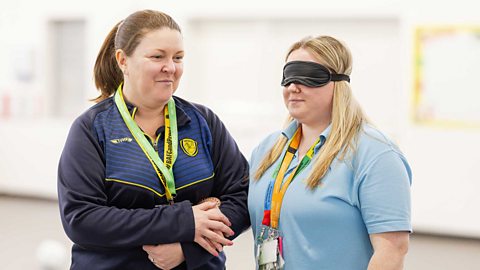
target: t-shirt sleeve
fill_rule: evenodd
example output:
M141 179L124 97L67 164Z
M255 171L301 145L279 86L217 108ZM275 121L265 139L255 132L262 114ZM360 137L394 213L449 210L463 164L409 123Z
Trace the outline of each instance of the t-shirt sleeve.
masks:
M411 220L411 198L410 194L411 176L411 171L407 161L401 154L395 151L391 150L378 155L359 175L358 197L359 207L366 227L369 234L397 231L412 231Z

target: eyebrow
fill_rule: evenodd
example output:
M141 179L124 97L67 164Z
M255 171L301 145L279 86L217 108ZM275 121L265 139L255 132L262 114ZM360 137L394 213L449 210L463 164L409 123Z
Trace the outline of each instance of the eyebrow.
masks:
M165 50L161 49L153 49L154 51L158 51L163 53L167 52ZM174 54L184 53L184 51L182 50L178 51Z

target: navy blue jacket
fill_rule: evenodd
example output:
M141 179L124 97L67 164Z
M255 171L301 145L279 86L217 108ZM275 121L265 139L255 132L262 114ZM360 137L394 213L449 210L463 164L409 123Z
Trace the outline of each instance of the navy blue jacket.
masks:
M223 269L225 262L224 253L217 257L211 255L193 241L195 230L192 206L204 198L212 196L220 198L222 202L220 209L230 220L236 237L250 225L247 211L248 165L230 134L217 116L206 107L175 97L179 138L178 156L173 168L177 193L174 205L167 205L164 188L149 161L127 128L112 98L95 105L75 120L71 128L60 160L58 174L58 191L61 219L67 235L73 241L71 269L158 269L148 260L147 253L142 250L142 245L153 245L167 243L181 242L186 261L174 269ZM163 160L164 126L157 131L159 156ZM135 108L127 103L128 108L132 114Z

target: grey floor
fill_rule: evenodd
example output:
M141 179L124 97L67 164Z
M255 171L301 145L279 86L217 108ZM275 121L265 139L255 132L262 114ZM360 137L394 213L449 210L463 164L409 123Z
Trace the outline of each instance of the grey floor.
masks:
M21 198L9 196L0 196L0 270L47 270L68 269L69 261L69 248L71 244L64 234L59 219L57 203L53 201ZM475 270L480 269L480 240L412 234L410 249L406 261L406 269L418 270L423 269L428 270L432 269L447 270ZM227 266L229 270L252 269L253 265L251 232L249 231L238 238L233 246L226 250L228 258Z

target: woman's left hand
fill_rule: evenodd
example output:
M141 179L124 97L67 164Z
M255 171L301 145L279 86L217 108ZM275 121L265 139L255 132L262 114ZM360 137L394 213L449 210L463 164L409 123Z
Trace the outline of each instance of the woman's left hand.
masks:
M159 268L166 270L172 269L181 264L185 260L182 248L180 243L170 243L172 244L149 245L144 245L143 248L148 254L148 257L153 264Z

